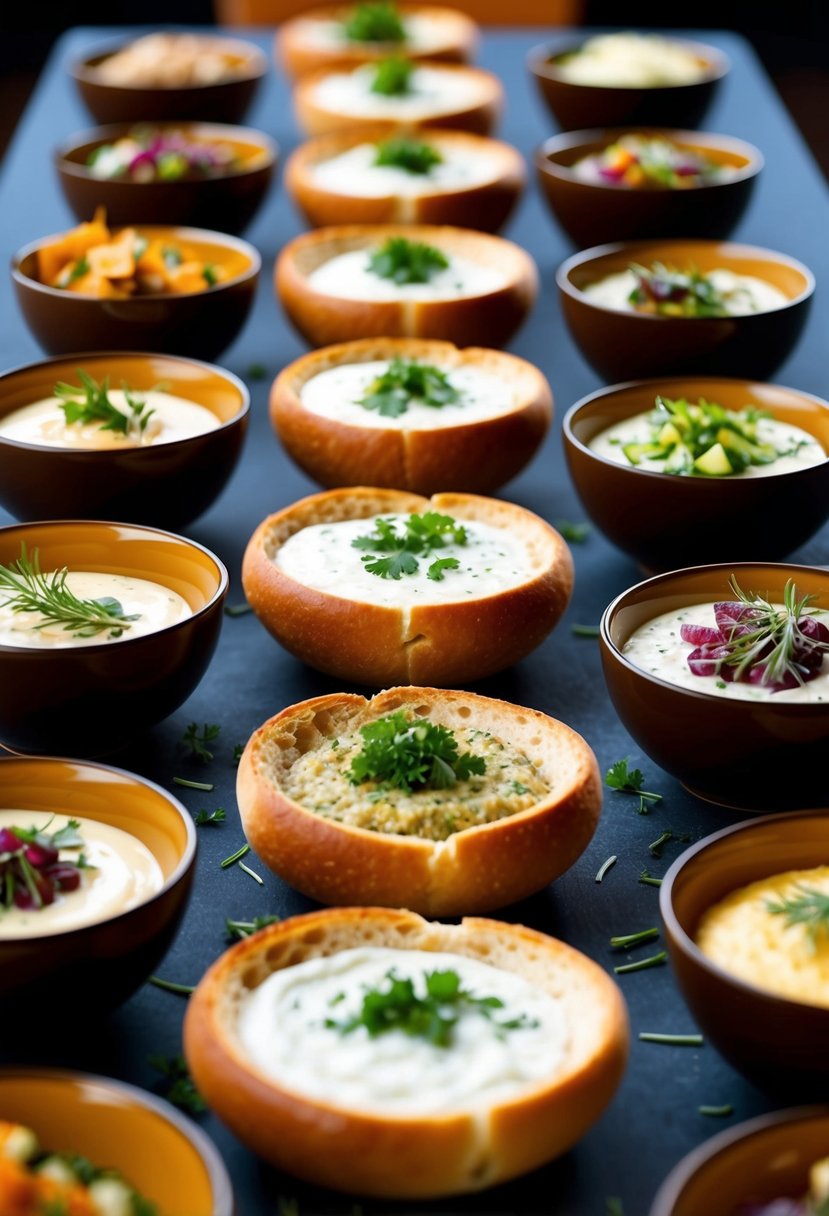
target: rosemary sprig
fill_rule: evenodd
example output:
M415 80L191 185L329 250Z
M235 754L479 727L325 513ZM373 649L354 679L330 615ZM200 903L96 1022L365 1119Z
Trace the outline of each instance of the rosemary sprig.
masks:
M21 543L21 556L7 565L0 565L0 606L9 607L14 613L37 612L46 619L32 627L38 631L51 624L59 625L74 637L89 638L105 632L114 639L120 637L132 622L140 618L140 614L126 615L120 602L112 597L85 600L76 596L67 585L68 568L64 567L45 575L41 570L38 549L33 549L30 559L25 543Z
M730 654L721 660L723 665L734 668L734 681L740 681L758 662L763 664L762 684L783 685L791 678L800 686L811 673L811 667L798 660L798 655L829 654L829 643L803 633L800 619L806 617L806 608L818 598L811 593L798 597L795 582L789 578L784 589L782 609L778 609L767 600L755 593L744 593L733 574L729 584L739 602L752 608L753 615L739 623L748 626L747 632L733 631L727 643Z
M793 887L797 894L792 894L778 901L768 899L765 906L769 913L784 916L786 926L804 925L808 948L813 953L816 949L819 934L829 935L829 894L798 881Z
M124 385L125 398L130 412L126 413L116 407L109 398L109 377L105 377L100 384L82 368L76 370L82 387L59 381L52 390L60 402L67 424L100 422L100 429L138 438L142 437L155 410L147 410L145 400L134 397Z

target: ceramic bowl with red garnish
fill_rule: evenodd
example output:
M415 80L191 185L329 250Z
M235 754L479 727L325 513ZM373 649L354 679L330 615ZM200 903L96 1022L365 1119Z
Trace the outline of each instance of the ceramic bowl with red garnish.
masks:
M712 801L753 810L823 805L827 801L826 752L829 724L829 570L801 565L734 563L700 566L656 576L629 589L608 605L601 624L601 657L609 693L623 723L647 754L697 794Z

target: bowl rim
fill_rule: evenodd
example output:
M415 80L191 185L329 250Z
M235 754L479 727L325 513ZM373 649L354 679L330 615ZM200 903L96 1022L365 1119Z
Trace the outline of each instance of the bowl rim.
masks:
M193 1120L187 1118L159 1096L134 1084L99 1074L65 1068L14 1065L0 1068L0 1083L4 1078L46 1080L93 1085L125 1095L135 1104L144 1108L170 1125L193 1147L206 1168L212 1192L213 1216L234 1216L234 1198L230 1177L222 1156L213 1141Z
M827 822L825 809L813 808L752 817L727 826L707 835L683 851L673 862L664 876L659 892L659 911L671 942L696 965L720 982L731 986L744 995L760 1001L770 1012L791 1007L808 1010L813 1018L823 1018L829 1029L829 1008L770 991L737 976L715 962L703 952L681 924L673 906L673 888L683 870L710 849L716 849L721 842L735 835L776 824L789 826L798 819L818 819ZM741 883L735 890L749 884Z
M579 49L591 38L605 34L623 32L618 30L597 29L577 35L563 33L557 37L534 45L526 54L526 64L531 73L540 79L548 79L569 87L591 89L616 89L627 92L641 91L651 95L663 90L672 91L695 87L722 79L731 69L731 61L725 52L713 44L679 36L674 36L672 31L657 35L663 39L689 49L708 64L707 68L696 80L655 85L588 84L569 80L562 76L552 61L562 55Z
M249 265L230 278L209 286L205 292L157 293L140 296L129 296L117 301L120 306L132 307L145 305L147 301L167 301L203 298L239 284L257 280L262 264L262 257L256 247L240 238L227 233L181 225L134 224L137 232L152 234L160 228L174 235L172 239L196 241L203 244L229 248L246 257ZM48 243L60 241L66 233L54 233L27 243L12 256L10 267L12 279L22 288L39 292L58 299L92 302L98 305L104 302L102 297L68 291L41 282L22 271L21 263ZM134 225L123 225L120 230Z
M571 166L562 164L551 158L556 154L605 140L609 135L618 138L624 135L645 136L664 139L678 145L693 144L716 151L722 151L746 157L748 163L734 171L734 175L723 181L702 182L680 191L655 191L658 196L670 197L725 187L749 180L759 175L765 165L765 159L759 148L745 140L725 134L681 128L632 123L627 125L588 128L572 131L563 131L548 137L534 149L533 160L537 171L547 176L597 190L608 190L617 194L621 191L638 195L654 191L631 191L622 185L606 181L584 180L575 174Z
M100 64L92 62L106 59L127 48L153 30L149 30L128 38L103 44L96 49L83 55L73 57L67 65L67 70L75 79L102 89L112 89L126 92L144 92L166 94L224 88L264 77L270 69L267 55L257 44L241 38L225 36L220 32L189 34L203 42L220 43L240 48L246 64L246 71L227 79L202 84L170 85L123 84L102 81L97 78L95 70ZM182 31L168 30L168 34Z
M202 440L208 435L228 430L240 424L249 415L251 407L250 391L245 383L232 372L218 365L188 356L141 351L114 351L87 351L65 355L55 355L0 371L0 394L9 378L46 365L78 360L83 367L82 360L127 358L138 359L157 358L207 368L216 373L239 392L241 400L239 409L233 416L210 431L202 432L163 444L174 450L180 445ZM81 458L103 463L106 458L123 457L128 453L138 459L146 459L139 455L162 445L152 445L118 448L64 448L59 445L49 445L20 440L0 434L0 450L5 446L30 452L59 454L69 460Z
M202 181L185 180L140 182L127 179L95 179L88 166L69 159L71 153L86 145L104 146L108 138L121 138L129 134L125 128L133 129L142 125L136 122L102 124L77 132L54 147L53 160L58 172L84 180L100 182L102 186L114 185L129 186L160 185L166 188L199 187ZM154 130L159 128L186 129L198 128L210 132L216 132L214 139L248 144L264 154L264 161L250 166L243 166L203 180L209 182L237 179L274 167L279 159L280 145L269 134L256 128L226 123L164 119L145 124Z
M77 933L93 932L103 925L112 925L157 902L176 886L194 865L198 848L196 827L193 818L178 798L157 783L129 770L97 761L50 755L44 756L18 753L0 743L0 794L2 794L3 767L10 764L45 764L52 768L55 764L72 765L76 768L91 768L106 773L128 778L131 783L144 787L161 796L184 825L186 839L182 854L173 871L158 890L131 908L115 913L100 920L47 934L30 935L24 938L0 938L0 952L6 946L33 944L53 939L62 939ZM0 1077L4 1071L0 1067Z
M146 525L106 520L74 519L62 519L43 521L19 521L0 527L0 538L18 530L33 528L47 528L51 529L101 527L132 529L172 539L207 556L214 565L218 579L217 588L206 603L183 619L148 634L118 641L119 647L133 647L155 637L181 631L220 605L226 594L229 586L229 572L220 558L205 546L190 538L171 531ZM21 646L13 646L0 643L0 656L8 654L19 656L26 655L48 657L53 651ZM80 655L100 654L112 644L99 642L75 648L59 648L59 653L65 655L76 649Z
M782 1125L821 1119L829 1120L829 1105L805 1105L769 1112L744 1121L713 1136L694 1148L679 1161L661 1183L649 1210L649 1216L673 1216L675 1205L691 1178L712 1159L728 1151L735 1143Z
M655 574L629 587L614 598L605 608L600 621L600 640L610 659L636 677L679 695L699 700L701 709L715 704L720 707L727 705L734 713L768 708L796 717L810 717L817 713L829 713L829 702L785 702L759 701L737 698L723 698L713 694L672 683L632 663L617 646L611 637L610 624L628 596L644 588L698 572L734 574L745 568L761 567L776 571L788 571L793 578L799 572L809 575L817 573L829 577L829 568L789 562L722 562L701 564Z
M733 386L749 386L759 385L764 388L781 390L795 394L829 412L829 401L799 389L750 378L699 375L674 375L630 380L606 386L583 396L568 409L562 420L562 429L564 440L592 460L626 473L634 473L661 480L667 475L659 470L612 461L581 441L573 430L573 424L580 413L588 410L591 405L626 390L640 389L644 392L652 387L658 394L659 388L676 381L692 386L694 381L707 382L714 380ZM702 476L673 479L689 485L706 485L713 481L720 486L745 484L747 479L738 475L712 478ZM829 463L829 451L824 450L824 461L779 473L768 473L769 477L788 478ZM628 420L636 415L632 413L619 420ZM638 413L648 412L640 409Z
M725 321L741 324L781 312L805 302L814 294L816 283L815 275L806 265L790 255L764 247L738 242L700 238L646 239L606 243L573 253L556 267L555 281L560 293L601 314L608 313L651 323L678 322L691 322L698 325L716 326ZM758 260L785 266L801 275L805 281L805 287L795 296L787 299L786 303L775 308L737 316L717 317L678 317L614 308L594 301L571 281L570 275L573 270L605 257L636 250L639 257L658 256L660 248L675 243L696 247L718 247L723 250L723 259L726 263L729 257L751 256Z

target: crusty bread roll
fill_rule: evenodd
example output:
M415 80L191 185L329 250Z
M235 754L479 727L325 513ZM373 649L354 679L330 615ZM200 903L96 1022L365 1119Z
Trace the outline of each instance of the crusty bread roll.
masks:
M295 78L313 70L325 67L348 67L398 54L414 59L427 58L434 61L465 63L474 56L478 40L478 27L472 19L457 10L434 5L405 4L396 7L404 23L414 17L418 23L428 23L428 42L422 47L415 41L392 42L330 41L321 38L314 29L347 20L357 5L323 5L309 10L281 24L275 37L275 59L289 76Z
M286 367L275 380L270 395L271 423L292 459L317 482L326 487L372 484L428 495L446 489L475 493L491 493L518 474L537 451L552 420L552 394L546 379L532 364L507 353L473 347L460 350L448 342L378 337L332 346L308 354ZM452 369L469 367L483 371L503 386L504 398L514 402L512 408L496 416L427 429L406 429L404 414L400 425L362 426L319 414L305 407L300 396L306 383L322 372L339 366L397 359L411 360L434 366L451 375Z
M573 569L570 551L557 531L533 513L505 501L448 492L427 499L404 492L356 486L309 496L267 518L255 531L244 554L242 577L247 600L264 625L283 646L311 666L348 681L375 687L412 684L454 687L494 673L525 657L546 637L564 612L572 589ZM428 509L448 514L462 522L475 521L504 529L525 544L533 571L521 582L494 594L443 603L421 603L409 609L347 598L312 588L284 574L274 559L287 539L309 525L403 513L422 513Z
M525 927L479 919L465 919L459 926L427 922L411 912L364 908L344 908L311 913L268 927L227 951L209 970L189 1002L184 1029L184 1050L197 1087L213 1110L248 1147L280 1168L318 1184L360 1194L391 1198L420 1199L484 1189L544 1164L573 1145L595 1122L619 1085L627 1054L628 1032L625 1006L616 984L590 959L557 940ZM433 1115L386 1116L373 1110L341 1107L306 1096L263 1075L246 1053L236 1031L241 1001L276 970L360 945L449 952L471 957L522 977L561 1004L571 1034L564 1064L546 1080L529 1084L508 1101Z
M424 915L447 916L486 912L524 898L544 887L576 862L594 834L601 807L601 781L595 757L586 742L569 727L537 711L469 693L416 687L387 689L370 700L348 693L331 694L290 706L261 726L248 741L238 769L237 799L246 836L259 857L296 890L325 904L367 904L409 908ZM329 765L318 786L331 790L331 742L398 710L460 732L474 727L517 749L531 760L539 777L549 785L549 793L528 809L456 832L441 841L357 827L323 816L298 803L284 788L290 771L300 758L314 752ZM496 787L499 774L489 762L487 790ZM422 791L427 806L435 791Z
M523 157L511 144L460 131L436 131L411 133L414 138L424 141L437 150L446 162L464 152L491 160L493 174L487 181L439 189L428 189L428 178L422 178L423 192L418 194L397 194L371 197L328 188L319 184L313 174L314 167L362 144L382 141L390 135L384 126L368 126L357 130L344 130L309 141L295 150L286 163L284 177L285 187L311 226L352 224L413 223L439 225L458 225L486 232L496 233L508 219L524 188L527 175Z
M532 258L518 245L489 234L448 226L412 225L353 225L312 230L290 241L282 248L275 265L275 289L287 314L301 335L314 347L376 336L444 339L462 346L504 346L524 321L537 296L538 274ZM398 237L432 246L450 257L454 256L498 271L503 277L503 285L483 293L430 299L398 299L372 300L328 294L310 287L307 276L332 258L357 250L374 251L390 238Z

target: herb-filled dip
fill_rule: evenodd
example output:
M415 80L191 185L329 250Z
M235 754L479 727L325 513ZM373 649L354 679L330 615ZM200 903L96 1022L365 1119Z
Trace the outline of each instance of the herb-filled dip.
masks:
M67 817L29 810L0 809L0 940L54 935L112 918L144 902L161 889L164 879L160 866L150 850L132 834L96 819Z
M313 291L345 299L378 301L407 299L418 300L450 299L488 294L505 287L506 276L496 268L465 259L431 246L399 237L391 237L375 250L359 249L336 255L323 263L308 275L307 284Z
M520 404L518 393L507 381L467 365L445 370L412 360L394 359L341 364L324 371L306 381L300 393L301 403L312 413L347 424L373 428L409 430L429 430L471 424L508 413Z
M287 1088L340 1107L375 1110L392 1115L432 1114L502 1101L555 1074L563 1064L571 1035L561 1007L554 999L518 975L458 954L365 947L343 950L328 957L313 959L276 971L243 999L236 1031L243 1050L255 1067Z
M598 185L638 190L664 189L681 190L693 187L720 184L733 179L738 171L733 166L717 164L697 150L691 149L664 138L627 134L599 151L576 161L571 167L572 172L579 180Z
M719 268L703 274L694 269L678 271L657 263L650 268L635 266L607 276L585 286L583 292L593 304L616 311L634 311L652 315L693 318L739 316L775 310L789 305L789 297L766 280L750 275L742 275L725 268Z
M370 48L386 45L421 55L440 50L446 43L446 28L428 15L415 12L401 14L395 4L379 1L359 4L340 20L310 15L296 19L296 38L321 50L338 51L358 49L361 43Z
M330 595L366 603L397 607L454 602L496 594L531 578L535 570L527 547L507 530L475 521L459 522L435 511L422 514L392 515L370 519L362 518L308 526L293 534L277 549L274 560L280 570L298 583Z
M752 883L733 892L705 912L697 932L697 944L704 954L734 977L781 997L829 1008L829 864L810 869L787 871Z
M706 74L707 66L692 49L680 42L659 36L626 32L590 37L577 50L556 57L551 61L560 77L572 83L592 86L641 88L694 83Z
M314 86L312 97L316 106L346 118L375 119L391 119L407 122L425 121L439 114L473 107L489 100L491 87L489 79L455 68L443 68L438 65L423 66L404 59L391 59L349 70L330 72Z
M498 176L499 167L485 151L465 146L441 145L438 139L427 142L403 136L398 136L376 143L362 143L310 166L307 173L316 188L358 197L416 196L465 189L492 181Z

